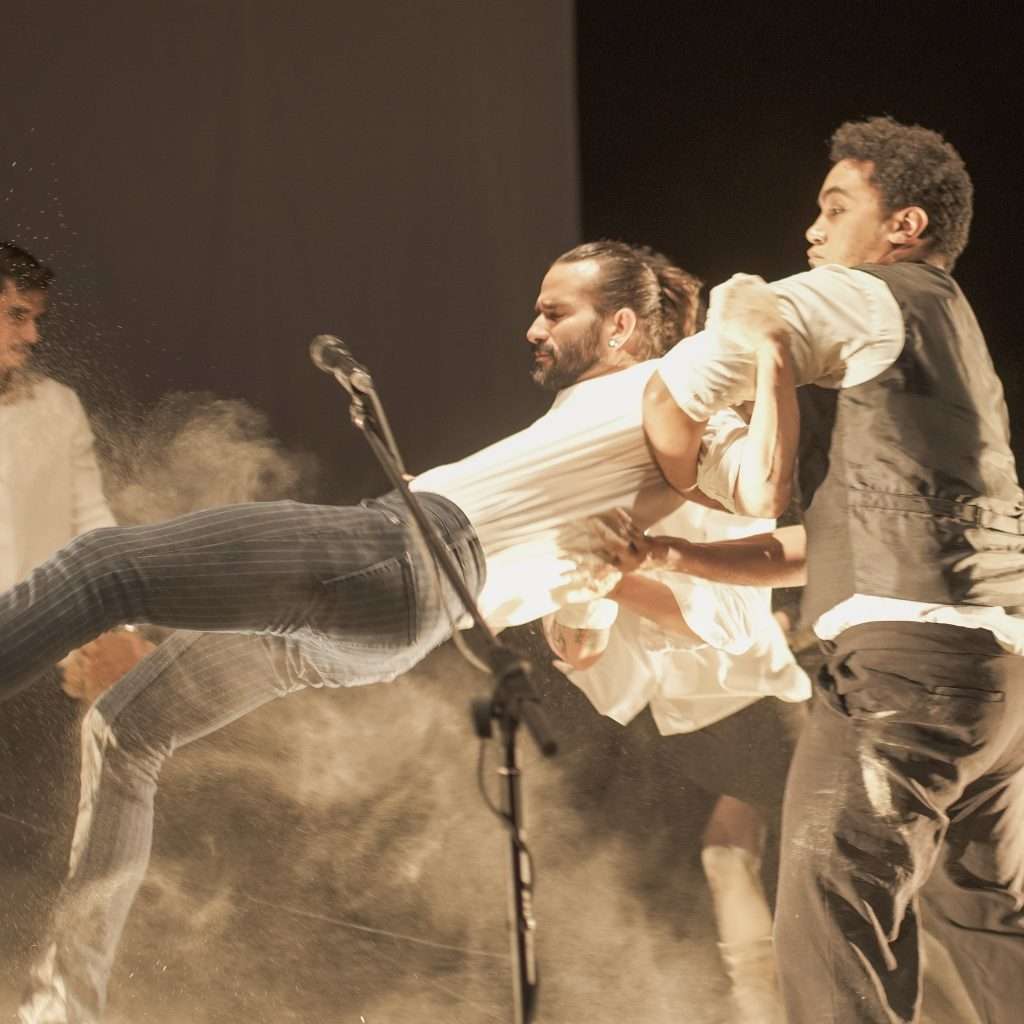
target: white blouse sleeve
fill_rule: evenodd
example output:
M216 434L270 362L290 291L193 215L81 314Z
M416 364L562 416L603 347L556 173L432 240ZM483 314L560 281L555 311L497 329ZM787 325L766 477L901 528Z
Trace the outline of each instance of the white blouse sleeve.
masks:
M712 415L705 427L701 442L698 464L697 486L706 496L718 502L728 511L735 512L734 496L748 430L748 424L732 409L726 409Z

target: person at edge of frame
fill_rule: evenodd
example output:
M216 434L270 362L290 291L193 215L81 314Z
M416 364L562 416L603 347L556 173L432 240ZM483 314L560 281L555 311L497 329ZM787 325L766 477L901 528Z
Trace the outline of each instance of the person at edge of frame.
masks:
M94 528L115 524L105 496L89 421L76 393L41 370L36 350L42 338L55 273L28 251L12 242L0 242L0 587L7 588L26 578L32 569L73 538ZM7 781L3 810L15 813L3 825L4 834L17 827L19 835L2 844L4 855L15 863L41 858L64 837L46 821L42 823L19 782L24 771L39 771L60 793L63 781L77 772L74 745L66 742L79 712L140 659L152 646L132 631L114 629L69 654L50 678L80 704L65 700L57 686L26 695L13 709L20 720L0 731L0 765Z

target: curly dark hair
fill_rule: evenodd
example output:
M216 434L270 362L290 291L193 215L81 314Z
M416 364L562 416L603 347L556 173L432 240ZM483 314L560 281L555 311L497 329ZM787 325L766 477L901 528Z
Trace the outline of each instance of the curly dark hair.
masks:
M960 154L940 134L917 125L905 125L886 116L842 124L831 137L830 156L833 164L845 159L873 163L871 183L878 189L887 213L913 205L920 207L928 214L928 225L921 239L929 244L929 253L939 257L946 268L951 270L967 243L973 210L973 185Z
M0 242L0 289L5 287L10 280L18 291L46 290L54 277L52 270L42 264L33 256L25 250L9 242Z
M597 261L601 267L601 276L594 297L594 307L604 316L626 306L637 315L639 344L632 349L636 357L643 360L663 355L679 340L697 331L702 315L700 296L702 281L673 264L668 257L647 246L631 245L620 241L604 239L582 244L561 255L555 262Z

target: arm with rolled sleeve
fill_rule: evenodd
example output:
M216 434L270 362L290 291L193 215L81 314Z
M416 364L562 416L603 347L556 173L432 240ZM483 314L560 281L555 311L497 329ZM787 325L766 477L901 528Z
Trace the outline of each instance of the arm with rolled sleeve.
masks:
M765 613L765 591L756 588L731 586L672 572L646 574L639 572L625 575L607 599L590 604L620 605L660 629L666 645L692 648L707 645L734 655L743 654L752 646ZM560 660L559 668L583 670L591 667L604 655L614 624L588 626L560 621L557 614L543 619L543 633L550 647Z
M545 623L545 634L553 651L573 668L588 668L602 656L609 642L616 603L661 629L675 643L687 647L707 645L734 655L743 654L755 640L756 622L763 620L764 591L750 586L734 586L673 571L660 571L651 563L652 572L626 572L603 600L564 608ZM731 409L714 414L703 430L698 481L701 492L728 512L735 512L734 498L744 462L744 453L749 440L750 427ZM774 520L724 516L731 522L723 537L770 529ZM670 531L687 532L687 513L683 509L664 519L664 527ZM682 538L672 538L676 544L689 546Z
M805 581L805 539L803 526L789 526L767 531L768 524L761 516L766 532L707 542L694 542L675 536L642 531L633 523L611 514L595 518L588 554L615 566L622 573L682 573L714 582L747 587L801 587ZM736 512L734 498L742 468L747 461L749 428L734 410L729 409L716 413L704 424L696 484L700 492L727 512Z
M871 379L894 362L902 347L904 327L898 304L883 282L872 274L837 266L823 266L769 285L776 298L775 310L785 325L794 381L797 386L813 382L832 387L850 386ZM730 317L720 301L716 312L716 293L729 297L733 281L713 291L707 330L675 346L663 359L648 385L644 401L644 426L667 480L682 491L695 485L700 428L716 411L754 398L759 355L744 334L742 317Z
M745 653L755 642L757 625L763 622L766 589L729 585L671 572L626 575L614 596L633 611L662 629L668 641L675 637L677 643L686 648L705 645L735 656ZM630 581L650 595L632 601L622 600Z

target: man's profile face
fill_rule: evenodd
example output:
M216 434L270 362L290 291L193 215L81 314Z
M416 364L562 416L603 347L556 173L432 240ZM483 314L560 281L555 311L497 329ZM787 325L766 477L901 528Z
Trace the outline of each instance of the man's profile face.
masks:
M47 297L45 292L36 290L19 291L11 280L6 279L0 292L0 379L21 368L27 363L32 346L40 339L39 322L46 310Z
M611 332L610 318L602 317L594 307L591 295L600 278L601 268L596 259L553 264L543 279L535 307L536 317L527 332L526 337L532 348L531 376L536 383L549 390L558 390L607 371L602 360Z
M894 247L889 238L893 225L883 206L880 191L869 181L874 166L872 162L842 160L834 165L826 177L818 197L819 215L805 235L810 245L808 260L811 267L830 263L850 267L861 264L883 262Z

